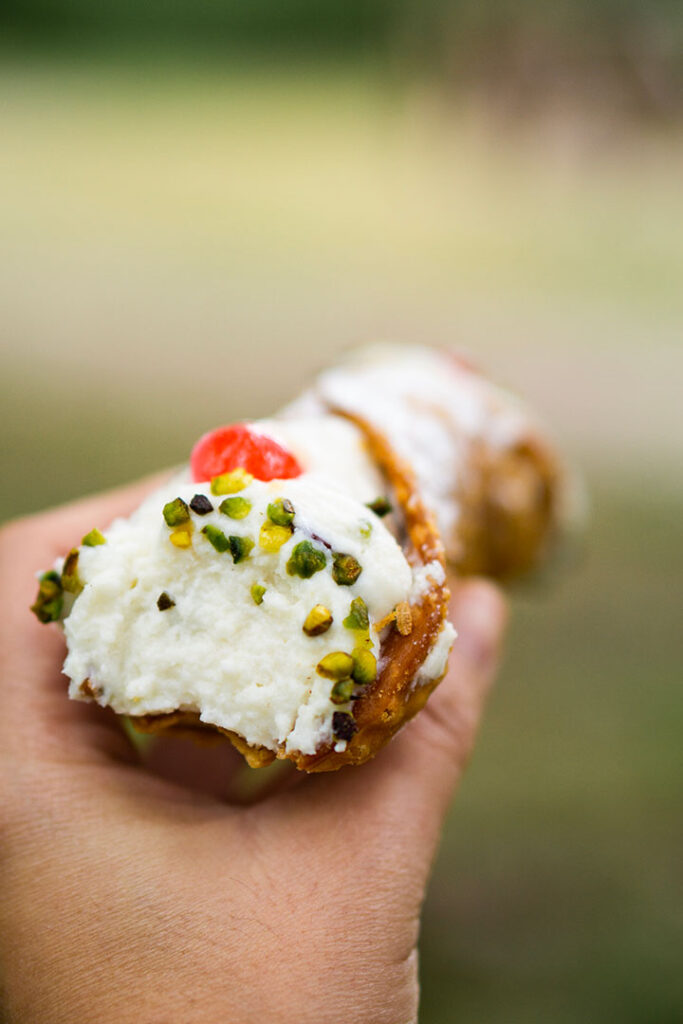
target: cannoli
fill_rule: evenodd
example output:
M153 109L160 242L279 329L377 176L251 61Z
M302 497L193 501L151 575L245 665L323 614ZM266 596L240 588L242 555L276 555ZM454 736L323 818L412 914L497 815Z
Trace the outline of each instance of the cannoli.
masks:
M422 498L435 515L449 563L460 574L507 579L536 567L547 555L570 513L566 474L546 437L547 431L518 397L494 384L462 357L448 351L377 343L351 353L342 364L322 373L309 390L283 410L282 417L314 416L329 410L348 417L364 431L368 424L384 435L391 447L412 466Z
M562 476L556 460L528 413L516 401L446 353L376 346L319 377L312 388L273 419L222 427L202 437L192 451L189 467L148 498L134 514L101 532L97 523L56 567L41 575L34 611L41 621L60 623L69 649L64 666L71 697L111 707L143 731L187 733L209 730L225 734L253 767L284 758L305 772L327 771L368 761L423 705L444 674L455 633L447 618L446 558L459 570L503 577L533 566L547 547L559 520Z

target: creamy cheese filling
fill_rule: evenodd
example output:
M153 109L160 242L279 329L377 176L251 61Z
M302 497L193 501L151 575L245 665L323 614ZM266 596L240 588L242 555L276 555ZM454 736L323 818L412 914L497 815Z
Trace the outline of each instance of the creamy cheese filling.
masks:
M225 497L212 495L208 484L172 483L150 497L129 519L117 520L106 533L106 544L80 549L77 571L83 587L63 624L69 651L63 670L71 678L70 695L77 699L92 693L99 703L129 715L156 714L180 709L197 712L203 721L240 733L250 744L311 754L334 739L333 713L352 711L352 702L336 704L330 698L334 681L318 673L317 666L329 652L352 653L359 643L359 632L344 625L354 598L362 597L370 619L363 646L378 658L379 638L373 625L427 581L423 572L416 585L404 554L381 520L362 503L322 475L312 471L292 480L254 481L239 491L241 519L219 511ZM206 514L190 513L190 546L176 547L162 513L165 503L179 497L188 505L195 494L207 495L214 509ZM291 501L295 517L278 551L261 545L262 529L271 523L267 507L281 497ZM319 569L306 578L291 571L297 547L305 541L315 552ZM350 555L363 570L349 586L335 580L334 553ZM333 621L325 633L309 636L301 627L316 604L328 608ZM211 538L221 546L216 530L233 545L218 551ZM367 480L365 494L376 495L375 480Z
M445 673L451 648L457 636L457 632L450 622L446 621L443 626L427 656L412 682L412 688L424 685L442 677Z
M335 415L318 415L313 417L299 417L291 419L267 419L249 423L252 429L275 440L292 453L306 470L322 474L344 491L364 503L370 502L386 493L387 484L368 452L364 434L352 423Z

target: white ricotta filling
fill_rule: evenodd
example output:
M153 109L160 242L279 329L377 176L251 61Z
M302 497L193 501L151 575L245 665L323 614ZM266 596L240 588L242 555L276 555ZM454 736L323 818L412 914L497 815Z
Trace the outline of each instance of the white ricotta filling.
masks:
M410 603L421 603L421 599L429 592L433 585L442 585L445 581L446 575L443 565L438 560L434 560L413 570L413 582L409 596Z
M366 503L386 494L388 486L368 452L364 435L353 423L335 415L319 415L311 417L299 417L295 419L261 420L250 423L250 428L256 432L272 438L293 454L304 469L323 474L340 488L361 502Z
M155 714L181 709L199 713L201 720L237 732L251 744L311 754L332 739L332 713L351 710L352 704L338 706L330 702L331 681L316 673L316 665L329 651L351 652L357 641L353 632L342 625L354 596L363 597L372 623L381 619L410 594L414 576L400 548L383 523L361 503L314 471L292 480L253 483L238 494L253 505L245 519L231 519L217 509L223 498L211 495L208 484L171 483L150 497L129 519L114 521L102 546L81 548L78 570L84 586L64 623L69 652L63 669L70 678L70 697L83 698L80 686L87 678L98 702L130 715ZM204 517L193 514L192 546L186 550L173 546L162 512L164 503L180 495L188 504L196 492L208 495L215 510ZM295 507L294 532L276 554L265 551L257 543L269 501L287 497ZM287 573L287 563L296 544L310 540L326 557L326 567L307 579ZM230 551L218 553L201 530L208 524L221 530L226 536L249 537L256 543L247 558L234 565ZM332 550L354 555L363 571L352 586L337 585L332 576ZM301 628L308 613L318 603L332 611L333 625L322 635L310 638ZM175 606L161 612L156 603L162 591L168 594ZM255 582L266 588L261 605L256 604L250 591ZM371 650L379 657L379 637L370 627Z
M446 670L449 654L457 635L456 630L450 622L446 621L436 639L425 660L413 680L413 687L424 685L442 677Z

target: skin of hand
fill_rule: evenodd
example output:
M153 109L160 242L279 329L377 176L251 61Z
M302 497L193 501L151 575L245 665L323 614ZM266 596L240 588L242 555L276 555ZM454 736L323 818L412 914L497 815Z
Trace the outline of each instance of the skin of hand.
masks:
M498 589L480 580L456 585L451 611L458 633L448 673L426 707L370 764L321 776L281 775L277 789L248 804L229 799L230 785L245 767L227 742L205 750L186 740L160 742L146 761L125 735L115 715L94 705L68 701L63 674L64 640L56 627L40 625L28 611L36 590L35 572L50 566L87 532L133 510L158 479L9 524L0 533L3 608L0 617L0 1005L9 1024L208 1024L276 1021L280 1024L402 1024L417 1020L418 987L417 948L421 905L447 806L471 750L484 699L496 667L506 614Z

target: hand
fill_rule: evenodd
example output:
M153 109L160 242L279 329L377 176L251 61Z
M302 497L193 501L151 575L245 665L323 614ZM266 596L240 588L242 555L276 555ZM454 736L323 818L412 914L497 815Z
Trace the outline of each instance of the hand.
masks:
M69 701L60 668L65 644L57 629L40 625L28 611L36 588L34 572L47 567L89 529L131 511L153 484L148 483L10 524L0 534L0 566L4 607L0 615L0 813L0 953L3 965L5 1011L11 1024L199 1024L274 1022L281 1024L397 1024L417 1019L417 940L423 895L449 799L470 752L484 699L496 665L505 616L503 601L492 584L475 581L457 585L452 610L458 634L449 674L424 709L370 764L322 776L279 775L280 793L261 793L259 801L246 806L228 798L243 774L255 777L227 743L205 751L188 741L161 741L147 759L129 742L115 715L93 705Z

